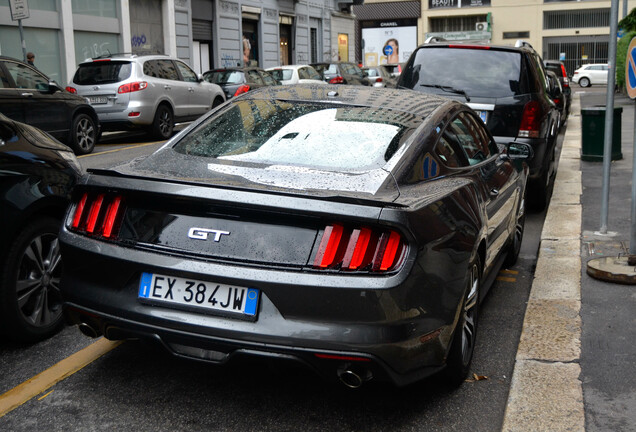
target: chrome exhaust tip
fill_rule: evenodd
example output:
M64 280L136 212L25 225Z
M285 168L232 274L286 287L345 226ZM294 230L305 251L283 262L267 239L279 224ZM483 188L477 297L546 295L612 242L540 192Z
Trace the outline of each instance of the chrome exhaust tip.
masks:
M98 331L88 324L86 323L81 323L77 325L81 333L87 336L92 338L96 338L100 335Z
M370 370L365 369L361 369L353 368L349 365L345 365L347 366L337 369L337 374L340 381L347 387L352 389L356 389L360 387L367 381L371 380L373 376Z

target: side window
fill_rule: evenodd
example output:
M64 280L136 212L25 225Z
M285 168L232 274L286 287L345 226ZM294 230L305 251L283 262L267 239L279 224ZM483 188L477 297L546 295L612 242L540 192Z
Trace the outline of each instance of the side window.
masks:
M176 81L180 79L176 68L174 64L171 60L159 60L149 61L144 64L144 73L151 76L163 79L174 80ZM150 73L146 73L146 66L148 64Z
M308 79L309 77L306 71L306 68L300 68L299 67L298 72L299 79Z
M446 166L456 168L462 166L462 165L455 150L449 140L443 135L439 140L435 148L435 152L438 158L443 161Z
M489 158L492 154L490 141L482 126L471 116L464 113L460 113L451 124L449 124L444 134L452 141L457 142L464 151L470 165L475 165ZM496 144L492 143L494 152L497 152Z
M149 60L149 61L144 62L143 69L143 74L152 77L157 77L159 76L157 70L157 62L153 60Z
M48 79L42 75L21 64L12 62L5 62L5 66L15 82L16 88L31 89L44 90L48 89Z
M185 63L178 61L174 61L177 66L182 77L185 82L198 82L198 78L194 71L192 71Z

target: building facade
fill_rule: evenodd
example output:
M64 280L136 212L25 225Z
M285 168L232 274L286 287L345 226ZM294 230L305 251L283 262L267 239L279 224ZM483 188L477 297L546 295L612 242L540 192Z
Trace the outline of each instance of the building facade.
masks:
M88 58L115 53L161 53L177 57L185 61L200 73L212 68L251 64L265 68L285 64L351 59L355 59L355 21L349 10L354 0L51 0L28 0L28 18L21 20L26 50L36 53L35 66L61 84L66 84L71 78L79 63ZM0 55L23 58L18 21L12 20L9 0L0 0Z
M401 52L403 46L411 47L423 43L428 37L437 36L452 41L486 41L496 44L510 45L521 39L528 41L545 59L563 60L570 74L579 66L586 63L607 62L610 24L611 0L422 0L418 2L389 2L378 0L365 0L365 4L353 6L353 11L357 18L356 29L360 40L356 53L357 60L366 64L377 58L384 62L386 55L382 51L387 45L379 46L384 38L389 39L387 29L391 28L400 35L399 46ZM420 8L418 16L413 13L413 3L417 3ZM619 1L619 19L624 6L624 0ZM416 31L408 31L414 22L418 23ZM364 33L371 38L369 43ZM403 55L399 61L405 61Z

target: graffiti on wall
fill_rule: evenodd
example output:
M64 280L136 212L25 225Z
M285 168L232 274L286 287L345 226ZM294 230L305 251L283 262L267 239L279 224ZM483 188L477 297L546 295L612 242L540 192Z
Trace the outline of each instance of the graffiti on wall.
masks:
M82 48L83 58L86 59L91 58L98 57L105 54L109 54L112 52L109 50L110 44L109 42L104 42L102 43L95 43L91 45L85 46Z
M234 57L230 54L222 54L221 57L221 65L226 68L229 67L234 67L241 63L239 59Z
M132 48L133 47L141 47L146 45L147 40L145 34L140 34L142 35L134 35L131 39Z

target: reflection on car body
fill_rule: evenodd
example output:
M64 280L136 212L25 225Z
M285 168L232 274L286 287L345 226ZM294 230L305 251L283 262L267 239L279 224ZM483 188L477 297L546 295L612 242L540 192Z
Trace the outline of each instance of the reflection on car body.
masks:
M372 378L403 385L443 370L453 383L460 384L470 369L479 305L502 264L512 265L518 256L525 220L524 195L531 147L513 143L503 154L473 110L458 102L416 92L356 86L296 85L267 87L237 96L217 111L201 119L149 157L108 170L91 170L75 190L60 239L65 263L62 286L68 318L89 333L113 339L140 337L160 341L173 354L221 364L240 354L295 359L353 388Z
M62 304L59 287L62 268L57 237L63 216L69 201L71 190L79 178L81 169L71 149L40 130L22 123L15 122L0 114L0 245L0 334L15 340L31 342L51 336L60 329L63 323Z

